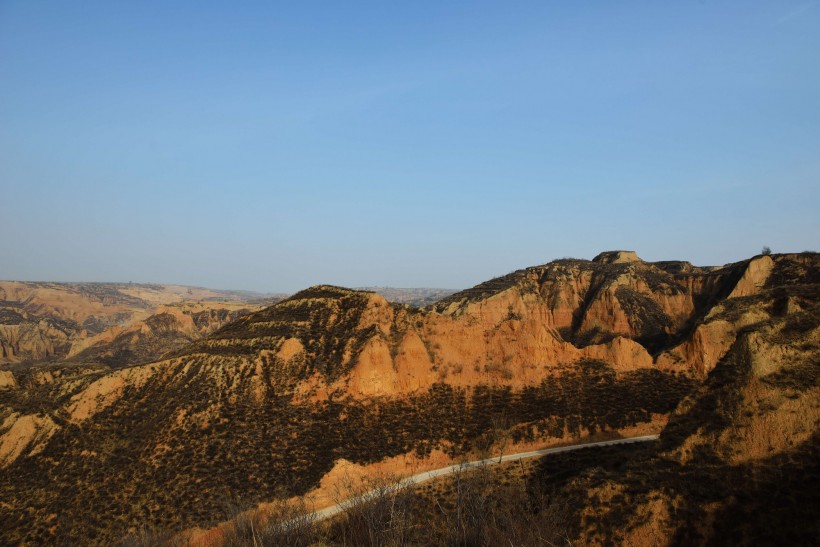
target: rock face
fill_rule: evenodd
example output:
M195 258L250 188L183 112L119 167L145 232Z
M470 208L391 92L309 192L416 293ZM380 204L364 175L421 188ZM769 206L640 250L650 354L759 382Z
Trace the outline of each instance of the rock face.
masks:
M774 266L774 262L771 256L762 256L753 259L750 261L741 278L737 283L729 296L730 298L735 297L750 296L758 293L764 286Z
M375 293L328 286L312 287L274 305L231 321L213 310L204 317L164 308L135 327L113 332L102 347L138 348L167 333L194 337L205 325L225 325L154 362L109 372L63 368L50 375L34 370L16 371L0 390L0 442L9 447L0 479L0 518L17 523L0 530L3 543L48 543L58 536L72 543L111 543L126 529L146 522L177 528L211 525L222 513L214 492L239 491L252 502L270 499L284 488L287 494L301 494L318 484L340 459L363 465L409 453L424 455L435 449L455 457L485 445L502 422L515 442L566 441L601 431L617 432L664 421L682 399L705 381L706 387L743 346L749 355L766 354L770 321L796 322L790 337L815 349L816 317L804 315L816 299L818 255L781 255L713 268L699 268L684 262L645 263L629 251L601 253L594 261L563 260L520 270L462 291L422 309L389 302ZM24 416L47 417L55 424L45 442L12 431L13 424ZM779 360L750 358L751 368L771 376L775 362L790 366L796 354L772 350ZM693 443L720 446L721 437L700 432ZM683 463L694 452L683 444L668 449ZM798 409L805 413L817 396L808 390ZM752 426L769 433L792 422ZM91 342L74 355L100 349ZM749 446L741 454L766 451ZM110 528L116 514L120 529ZM47 518L59 512L57 525Z
M593 258L593 262L604 264L616 264L638 262L642 262L635 251L607 251L600 254Z

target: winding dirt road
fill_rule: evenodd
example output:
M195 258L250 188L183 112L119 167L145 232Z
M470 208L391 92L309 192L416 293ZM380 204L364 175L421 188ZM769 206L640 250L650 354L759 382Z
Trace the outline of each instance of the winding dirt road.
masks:
M434 470L427 471L413 475L402 480L394 486L383 489L369 491L338 504L315 511L313 515L316 520L324 520L332 517L359 503L365 501L374 496L386 493L393 489L408 485L419 484L435 478L448 475L460 470L542 456L593 447L600 447L641 442L648 442L657 440L660 436L656 434L579 444L504 455L486 459L457 464Z

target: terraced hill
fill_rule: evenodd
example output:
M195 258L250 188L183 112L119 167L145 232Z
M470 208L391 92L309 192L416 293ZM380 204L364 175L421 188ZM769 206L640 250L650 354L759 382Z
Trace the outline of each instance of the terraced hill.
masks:
M425 309L390 303L375 293L325 286L314 287L238 320L156 362L109 372L83 370L44 382L30 373L7 372L0 383L0 465L6 467L0 479L0 537L4 543L108 543L136 526L148 523L172 529L211 526L223 517L223 500L239 492L251 503L309 492L342 460L365 466L410 453L418 461L486 450L503 434L512 442L527 446L580 438L601 432L658 431L681 400L718 372L718 367L748 333L758 331L770 316L764 301L785 291L777 306L785 321L798 321L797 339L811 342L817 318L798 319L807 310L798 295L816 289L817 254L764 256L718 268L696 268L684 263L644 263L631 252L602 253L594 261L565 260L523 270L454 295Z

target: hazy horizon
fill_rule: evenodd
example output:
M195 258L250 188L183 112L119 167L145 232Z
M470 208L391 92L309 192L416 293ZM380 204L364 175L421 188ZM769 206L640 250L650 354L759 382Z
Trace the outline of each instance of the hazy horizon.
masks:
M817 1L700 3L596 2L580 5L420 2L391 6L381 3L219 4L146 2L135 4L0 1L0 230L0 279L160 283L263 292L294 292L319 283L347 286L464 288L517 269L568 256L590 259L603 250L634 249L645 261L687 260L697 265L719 265L750 257L768 245L774 253L818 250L820 182L820 6Z
M224 287L197 285L158 280L128 280L82 279L50 279L44 278L40 279L0 278L0 282L62 283L67 284L75 283L124 284L149 285L174 285L230 292L243 292L254 293L262 296L278 294L293 294L317 285L335 285L337 284L319 282L309 286L303 286L291 291L279 290L262 291L237 287ZM388 289L406 290L419 289L460 291L497 277L503 276L514 271L544 264L551 261L569 258L576 259L590 260L595 257L556 257L543 263L536 263L519 266L503 272L498 272L467 286L455 287L426 286L368 285L355 284L345 285L336 285L346 288L357 290ZM732 263L701 264L693 264L700 267L721 266ZM802 252L817 252L812 250L805 250L774 254L798 254ZM755 253L744 258L750 258L761 253ZM685 260L685 259L671 259L667 260ZM644 259L639 257L647 262L654 262Z

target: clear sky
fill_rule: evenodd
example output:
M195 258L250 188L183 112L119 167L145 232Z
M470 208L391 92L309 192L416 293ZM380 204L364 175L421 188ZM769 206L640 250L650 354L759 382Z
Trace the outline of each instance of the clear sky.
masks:
M0 0L0 279L161 282L264 291L293 291L315 284L465 287L512 270L566 256L589 258L607 249L633 249L646 260L685 259L701 265L726 263L754 255L766 244L775 252L819 250L820 212L820 2L800 0L450 2L446 1L374 2L149 2Z

